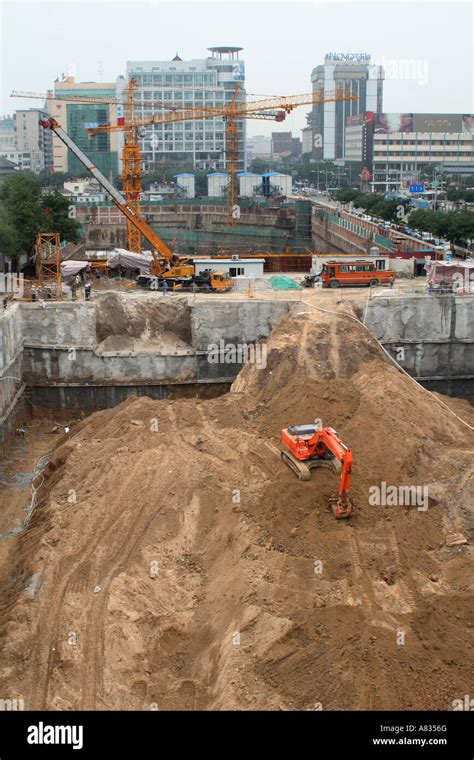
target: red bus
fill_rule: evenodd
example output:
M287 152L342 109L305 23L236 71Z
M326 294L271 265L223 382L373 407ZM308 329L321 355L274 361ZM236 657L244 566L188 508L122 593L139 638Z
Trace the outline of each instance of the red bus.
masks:
M323 287L358 286L362 285L375 286L381 284L388 284L393 285L396 276L396 272L392 270L383 270L377 269L373 261L365 260L357 260L353 261L329 261L323 264L320 277Z

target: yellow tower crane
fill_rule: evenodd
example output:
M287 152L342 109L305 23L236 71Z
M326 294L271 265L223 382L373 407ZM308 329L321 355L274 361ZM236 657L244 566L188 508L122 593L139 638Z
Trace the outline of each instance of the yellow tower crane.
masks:
M328 102L359 99L342 88L320 94L316 93L268 98L263 100L243 101L238 99L239 87L237 83L231 102L222 106L210 106L178 110L171 112L163 110L151 116L130 121L126 124L119 122L115 125L100 125L89 130L91 134L124 130L135 130L155 124L164 124L185 121L224 117L226 124L226 164L228 175L228 221L231 226L235 225L240 215L240 210L237 203L238 195L237 185L238 141L238 131L237 120L243 118L269 118L282 122L289 113L299 106Z
M135 83L131 79L126 90L126 99L75 95L57 96L50 93L46 95L36 93L12 91L11 96L82 103L105 103L124 106L125 116L117 118L117 124L95 125L87 129L91 135L106 132L124 131L125 135L122 159L123 168L121 177L123 184L123 194L129 206L140 216L141 172L141 155L139 143L139 128L152 125L215 118L224 118L226 127L226 164L228 175L228 188L227 193L229 225L234 226L240 217L240 210L238 205L237 172L239 146L237 120L242 118L269 119L280 122L297 107L325 102L357 100L357 96L351 95L347 90L340 88L320 94L316 93L275 97L261 100L245 101L238 99L240 84L236 85L231 102L222 106L211 106L192 108L178 108L162 101L140 101L140 104L157 107L160 111L148 117L136 119L135 114ZM137 252L141 251L141 233L131 219L127 217L127 240L129 250Z

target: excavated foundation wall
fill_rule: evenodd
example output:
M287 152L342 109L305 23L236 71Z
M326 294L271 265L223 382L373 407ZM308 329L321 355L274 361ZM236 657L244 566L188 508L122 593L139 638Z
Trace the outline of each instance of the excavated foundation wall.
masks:
M2 313L0 319L0 448L6 444L15 430L21 423L25 413L23 393L25 387L22 377L23 338L21 313L19 304L14 304Z
M431 389L451 395L469 395L473 393L474 379L474 296L438 296L421 295L416 297L394 298L377 298L372 300L367 310L366 324L374 335L405 370Z
M0 390L1 444L8 440L23 415L23 390L25 386L31 403L57 409L78 409L90 411L115 405L131 394L164 398L179 395L204 395L212 387L232 382L241 367L241 360L226 353L227 347L250 345L269 334L273 324L291 308L308 308L295 302L221 299L191 302L184 297L154 295L138 299L109 293L90 303L48 303L46 309L35 303L15 304L0 316ZM431 388L454 395L472 395L474 383L474 296L416 297L402 298L374 298L368 304L364 322L405 370ZM362 299L358 308L361 316L365 313L366 303Z

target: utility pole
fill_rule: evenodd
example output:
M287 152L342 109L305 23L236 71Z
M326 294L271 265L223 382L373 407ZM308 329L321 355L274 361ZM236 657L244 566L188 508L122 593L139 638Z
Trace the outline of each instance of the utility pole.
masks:
M434 211L438 210L437 209L437 193L438 189L437 172L437 167L435 167L434 170L434 175L435 179L434 183L435 187L434 204Z

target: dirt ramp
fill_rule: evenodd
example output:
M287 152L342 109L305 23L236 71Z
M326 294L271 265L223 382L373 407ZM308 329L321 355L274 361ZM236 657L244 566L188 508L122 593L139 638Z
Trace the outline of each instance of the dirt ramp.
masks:
M192 339L191 328L191 311L186 298L155 295L148 297L127 297L114 293L108 293L99 297L96 302L96 317L97 353L109 351L132 351L143 353L162 348L178 349L189 348Z

